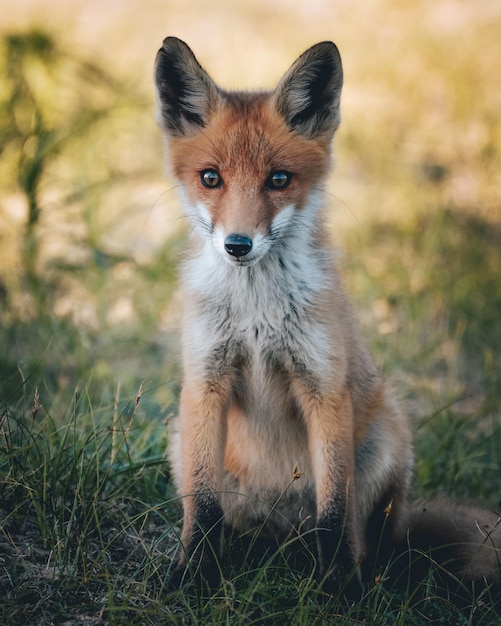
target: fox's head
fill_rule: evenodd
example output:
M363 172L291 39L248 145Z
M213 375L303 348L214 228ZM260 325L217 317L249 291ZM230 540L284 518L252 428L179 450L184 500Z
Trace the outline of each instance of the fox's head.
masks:
M310 223L319 205L318 196L329 167L332 137L340 122L340 101L343 74L339 52L332 42L324 42L313 46L300 56L271 92L228 92L218 87L201 66L188 46L177 38L170 37L165 39L156 59L155 68L159 123L167 140L169 160L173 173L181 184L184 207L198 235L232 265L250 265L260 260L277 241L291 237L305 219Z

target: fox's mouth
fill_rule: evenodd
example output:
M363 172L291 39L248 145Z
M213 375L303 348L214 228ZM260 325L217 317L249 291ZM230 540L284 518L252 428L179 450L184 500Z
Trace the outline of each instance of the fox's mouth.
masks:
M251 258L247 258L241 257L232 258L227 256L225 258L228 263L233 266L242 267L248 267L256 264L263 257L255 255Z

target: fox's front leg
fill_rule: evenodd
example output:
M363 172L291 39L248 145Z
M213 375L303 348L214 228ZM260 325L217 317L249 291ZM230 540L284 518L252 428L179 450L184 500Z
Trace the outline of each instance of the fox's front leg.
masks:
M361 590L361 582L358 564L360 552L356 522L354 467L353 415L351 397L348 388L339 394L323 394L309 385L301 382L296 386L308 433L308 444L314 477L317 507L317 544L319 573L327 590L334 591L341 590L350 597L359 595Z
M223 513L219 500L219 495L222 483L226 434L226 422L229 403L230 388L229 381L222 378L218 380L197 380L185 379L180 400L181 449L182 457L182 482L184 514L182 536L182 551L180 559L171 579L171 585L175 586L191 580L199 587L215 588L219 580L218 558L221 554L222 547Z

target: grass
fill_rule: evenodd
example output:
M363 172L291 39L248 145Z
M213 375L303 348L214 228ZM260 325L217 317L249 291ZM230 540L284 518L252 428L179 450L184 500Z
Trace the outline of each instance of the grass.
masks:
M148 419L141 408L149 390L141 389L127 402L116 397L108 404L92 405L93 392L90 384L70 397L64 416L56 423L49 409L41 404L38 392L22 398L13 409L4 409L2 425L2 458L1 553L0 587L2 592L1 619L3 624L206 624L313 624L332 623L347 624L498 623L499 616L488 606L465 614L439 595L431 577L420 589L395 590L378 584L368 588L361 604L347 607L341 600L326 600L307 570L298 567L287 555L296 553L295 545L270 549L257 559L252 552L234 553L223 565L224 583L211 598L201 600L182 592L168 593L166 586L171 561L178 548L176 541L181 504L171 492L163 451L165 436L161 421ZM468 454L460 453L465 479L473 487L475 463ZM454 429L455 440L463 441L472 433ZM444 448L446 464L456 451Z
M0 274L0 622L5 625L198 624L500 624L492 603L462 612L441 595L433 572L417 589L381 584L369 586L362 601L353 607L322 595L311 576L283 547L264 550L261 557L236 542L223 566L223 585L204 602L186 592L168 593L166 585L172 560L177 551L181 504L170 485L164 422L177 408L178 386L176 265L184 246L183 226L167 212L176 199L173 187L154 178L161 147L153 121L151 96L129 77L62 45L63 39L39 29L5 34L2 41L0 208L2 259ZM360 43L372 38L373 20L350 26L352 4L344 11L347 27L340 35L348 72L344 121L338 139L338 173L332 184L333 231L343 250L344 275L373 355L395 383L414 421L417 468L415 496L446 494L462 499L479 499L498 511L501 507L501 288L500 201L494 178L499 171L501 127L491 80L498 21L477 16L474 27L453 32L421 29L419 19L432 15L434 3L423 13L411 3L388 15L373 55ZM402 63L395 62L405 32L414 34ZM218 59L220 40L211 38L208 55ZM368 11L388 9L384 0L378 0ZM300 50L284 51L285 64ZM301 32L290 13L286 25ZM466 85L472 85L479 96L472 100ZM218 69L231 81L227 65ZM246 27L255 23L249 12Z
M4 409L2 429L2 552L4 556L2 589L5 594L2 609L2 623L26 623L26 619L47 623L61 615L69 618L73 611L109 611L112 615L115 603L122 604L136 586L139 602L142 590L154 588L156 579L164 579L158 572L159 556L169 554L168 530L170 526L163 511L177 508L168 502L164 454L159 443L164 440L162 422L148 422L140 409L142 399L149 392L141 387L131 402L122 402L116 395L111 405L92 406L89 385L73 394L60 421L56 423L49 410L42 405L36 389L30 403L26 397L14 409Z

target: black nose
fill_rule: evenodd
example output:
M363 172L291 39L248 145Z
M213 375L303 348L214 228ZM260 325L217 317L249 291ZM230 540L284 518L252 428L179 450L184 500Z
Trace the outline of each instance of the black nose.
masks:
M225 250L231 255L238 258L242 257L248 254L252 248L252 241L249 237L237 234L230 234L225 238L224 245Z

